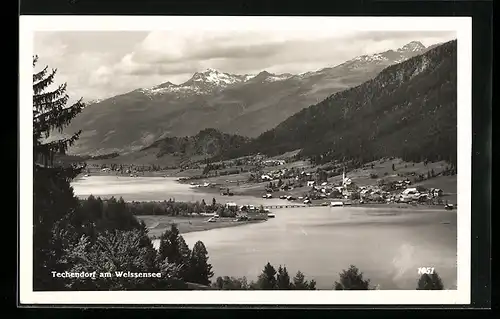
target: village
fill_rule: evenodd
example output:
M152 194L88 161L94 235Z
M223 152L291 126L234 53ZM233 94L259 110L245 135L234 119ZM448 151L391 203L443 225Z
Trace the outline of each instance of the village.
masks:
M277 198L300 204L318 206L341 206L348 205L381 204L432 205L442 205L447 209L456 208L456 190L450 189L446 193L441 187L432 187L446 181L448 185L456 181L456 169L450 165L443 163L405 163L397 159L384 159L355 168L351 167L349 172L344 167L339 175L339 167L329 170L319 167L301 165L296 162L258 158L253 158L253 163L257 162L259 169L254 169L247 175L246 181L239 178L222 180L215 178L204 178L204 183L200 184L191 181L192 188L218 189L221 195L232 196L236 194L249 194L267 199ZM199 180L198 175L182 181ZM427 174L422 173L428 165ZM381 179L375 170L383 176Z
M281 157L269 158L261 154L212 163L192 163L179 168L161 167L153 165L124 165L91 163L86 175L95 174L114 174L132 177L150 176L176 177L180 183L189 183L193 188L212 193L219 193L223 196L246 195L268 199L277 198L286 200L293 204L320 206L330 206L382 204L431 205L444 205L446 209L456 208L456 168L446 162L428 163L408 163L396 158L386 158L360 165L347 162L335 162L320 166L312 165L309 161L297 159L293 153ZM455 185L453 189L444 190L440 185L444 182L444 186Z
M443 194L443 190L438 188L425 188L420 186L412 187L412 182L408 179L400 180L386 184L365 186L358 186L352 182L350 178L344 176L341 183L332 183L325 182L319 183L309 179L314 178L314 174L301 172L301 175L306 177L305 185L310 189L299 196L284 193L290 193L295 187L304 189L303 184L300 184L302 179L298 176L294 178L298 183L288 181L283 183L282 176L271 175L267 174L260 176L261 181L269 182L262 197L265 199L277 198L287 200L291 202L300 202L307 205L338 206L358 204L379 203L400 203L413 204L442 205L444 202L442 198ZM219 187L220 195L234 196L229 187ZM218 185L206 182L201 185L192 183L192 187L213 188ZM445 203L447 209L456 207L451 203ZM327 199L334 199L337 200L328 204ZM320 203L318 201L326 200Z

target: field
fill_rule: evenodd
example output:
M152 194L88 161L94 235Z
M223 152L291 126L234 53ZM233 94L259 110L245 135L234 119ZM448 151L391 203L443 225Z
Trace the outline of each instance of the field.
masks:
M406 162L400 159L383 159L364 164L363 168L352 170L347 173L348 177L359 186L364 186L376 184L378 180L383 179L388 182L390 182L403 179L399 175L415 173L416 174L422 174L426 175L428 171L434 170L437 174L448 165L444 162L429 163L425 166L423 162L418 163ZM343 176L339 175L328 179L329 182L340 182ZM378 177L372 179L371 174L372 174ZM392 169L393 163L395 170ZM370 167L373 163L373 168Z
M144 221L149 230L149 236L153 238L159 238L166 230L170 228L172 224L176 224L180 233L185 233L208 230L217 228L232 227L252 223L261 222L263 221L237 221L233 218L221 218L216 222L208 222L209 217L181 217L163 216L159 215L155 216L151 215L147 215L143 216L135 216L140 220Z
M357 186L368 186L377 184L382 179L387 182L405 179L401 175L411 174L411 173L428 175L426 174L433 169L436 174L440 172L448 165L444 162L429 163L425 166L423 162L417 163L405 162L399 159L386 159L367 163L361 168L350 171L346 174ZM265 192L268 182L254 183L247 182L251 173L242 173L233 175L213 177L189 181L196 183L204 183L206 182L218 184L217 188L205 188L199 189L205 192L219 192L219 187L227 187L236 195L243 195L261 197ZM415 184L428 188L439 188L443 190L445 198L456 204L457 176L438 176ZM306 172L315 172L317 168L304 161L285 164L281 166L269 167L264 168L264 173L285 168L293 168L297 167ZM310 187L305 186L285 192L277 192L273 193L274 198L283 195L301 196L306 192L310 190ZM340 183L342 179L342 175L339 175L328 178L328 183ZM391 169L394 163L395 170Z

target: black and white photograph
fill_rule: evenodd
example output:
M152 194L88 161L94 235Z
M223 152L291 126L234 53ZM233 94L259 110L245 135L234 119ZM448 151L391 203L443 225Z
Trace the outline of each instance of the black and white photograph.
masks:
M284 303L309 304L416 303L468 303L470 296L471 23L469 18L327 17L181 17L21 16L20 70L21 174L20 216L21 300L39 303L221 303Z

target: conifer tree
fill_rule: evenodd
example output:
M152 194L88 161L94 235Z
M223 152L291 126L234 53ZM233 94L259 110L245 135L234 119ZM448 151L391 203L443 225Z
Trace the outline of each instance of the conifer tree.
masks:
M271 290L276 288L277 284L276 275L277 273L274 267L268 262L264 268L261 274L259 277L257 284L260 289L265 290Z
M186 282L189 275L190 269L190 258L192 253L184 239L180 234L177 239L179 252L179 260L175 262L176 264L180 266L181 271L180 273L182 278L183 278Z
M211 284L209 279L213 277L212 266L208 261L208 253L205 246L202 241L197 241L193 247L189 261L189 275L187 281L200 284L207 285Z
M312 280L307 283L308 289L309 290L316 290L316 282L314 279Z
M69 182L80 171L74 167L66 168L53 166L54 154L63 153L79 138L79 131L70 137L48 142L44 142L54 130L62 131L83 108L84 104L80 101L68 107L66 105L69 98L66 94L66 84L62 84L55 91L50 91L49 86L53 83L57 70L48 71L48 67L33 73L33 183L33 245L33 284L34 290L56 290L61 288L62 282L52 279L51 271L64 271L67 266L60 262L64 252L64 245L75 239L70 234L71 222L79 204L77 199L74 195ZM35 68L39 57L33 56L33 68Z
M370 290L369 285L371 280L363 280L363 273L358 271L360 270L352 264L348 269L343 271L340 275L340 282L335 282L334 289L337 290Z
M432 274L424 274L419 278L418 283L417 290L443 290L444 288L442 281L439 275L436 272Z
M185 281L188 277L190 272L189 265L190 258L191 252L184 239L180 234L177 227L174 223L169 231L168 229L161 237L160 240L160 244L159 248L158 253L159 262L165 262L169 264L174 264L179 266L180 272L179 272L181 279L182 277Z
M48 91L49 86L53 83L57 70L53 69L49 74L47 66L40 71L33 74L33 146L34 162L41 162L45 167L52 166L54 154L65 153L69 147L73 145L79 138L81 131L76 132L69 137L56 140L49 142L42 141L48 138L55 129L61 133L67 127L73 118L81 112L85 106L81 99L68 107L67 104L69 97L66 93L67 84L60 84L56 90ZM38 60L38 56L33 56L33 67L34 69Z
M300 271L297 271L297 272L294 278L293 279L293 289L298 290L306 290L308 289L307 282L306 282L304 274Z
M290 277L286 268L287 267L281 267L281 264L278 269L277 276L277 288L280 289L289 289L291 288Z
M167 229L160 239L159 254L160 259L163 260L168 259L168 263L179 263L181 260L181 255L179 245L179 231L176 225L174 223L169 231Z

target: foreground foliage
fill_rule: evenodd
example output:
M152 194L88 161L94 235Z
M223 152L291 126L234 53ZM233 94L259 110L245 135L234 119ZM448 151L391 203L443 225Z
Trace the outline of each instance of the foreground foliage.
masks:
M79 112L85 107L81 100L70 106L65 105L69 98L65 93L67 84L60 85L55 91L47 91L53 81L57 70L50 72L45 68L33 74L33 170L34 174L33 183L33 287L35 291L48 290L99 290L160 289L179 288L178 271L174 265L158 257L147 234L147 228L125 209L124 200L103 202L92 198L82 204L74 195L69 182L81 172L85 167L73 165L66 166L54 165L54 155L64 153L79 138L80 132L75 133L69 137L46 142L54 130L62 131ZM160 272L162 276L154 282L148 278L121 279L115 276L100 278L57 277L57 274L80 272L111 273L116 271ZM34 69L38 59L35 55L33 62Z
M363 273L359 271L359 269L352 264L348 269L343 271L340 275L340 281L334 283L334 290L370 290L370 280L365 280L363 277Z
M106 218L111 218L122 223L131 225L137 223L136 219L132 216L153 215L176 216L189 216L192 214L210 214L215 213L222 217L236 217L236 210L229 208L222 204L217 203L214 198L208 206L203 199L201 202L177 202L171 199L163 201L141 201L125 202L121 197L118 199L112 197L108 199L103 199L91 195L86 199L81 200L82 206L83 216L93 215L102 216L106 216Z
M432 274L422 274L418 281L417 291L418 290L443 290L444 286L441 279L439 275L436 272Z

